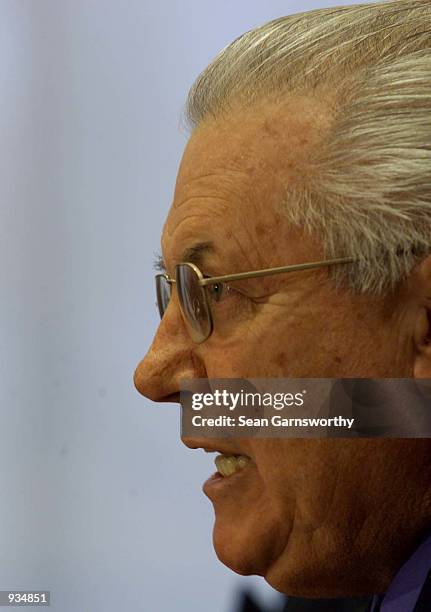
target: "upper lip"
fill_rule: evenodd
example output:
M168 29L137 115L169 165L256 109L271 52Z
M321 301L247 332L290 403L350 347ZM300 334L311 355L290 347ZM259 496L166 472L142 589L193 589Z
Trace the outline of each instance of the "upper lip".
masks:
M229 455L240 455L249 456L242 452L237 446L235 447L231 444L227 443L223 440L218 441L211 441L207 439L182 438L182 442L190 449L202 449L209 452L218 452L222 454Z

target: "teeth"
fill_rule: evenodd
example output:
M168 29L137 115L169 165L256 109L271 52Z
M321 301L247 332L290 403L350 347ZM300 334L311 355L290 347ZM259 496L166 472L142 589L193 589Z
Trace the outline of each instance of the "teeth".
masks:
M243 456L234 456L218 455L215 459L215 464L219 473L223 476L227 477L245 468L250 462L250 458Z

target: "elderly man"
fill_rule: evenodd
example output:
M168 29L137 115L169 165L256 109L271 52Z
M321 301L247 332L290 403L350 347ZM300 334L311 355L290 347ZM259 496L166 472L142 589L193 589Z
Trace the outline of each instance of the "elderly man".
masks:
M428 0L401 0L324 9L283 17L248 32L224 49L199 77L190 92L186 111L192 132L180 166L173 202L162 234L163 267L167 275L158 279L158 297L162 320L149 352L136 369L135 384L139 392L156 402L179 402L180 380L198 378L431 378L431 141L431 6ZM374 610L407 612L431 610L430 581L426 582L431 560L431 439L293 439L237 438L210 444L205 440L185 440L191 448L208 447L229 456L242 457L232 475L206 482L204 489L215 508L214 547L220 560L239 574L261 574L273 588L290 595L286 610ZM210 280L202 288L201 279L263 270L317 261L311 268L274 274L251 275L228 282ZM199 308L194 314L190 305L197 299Z

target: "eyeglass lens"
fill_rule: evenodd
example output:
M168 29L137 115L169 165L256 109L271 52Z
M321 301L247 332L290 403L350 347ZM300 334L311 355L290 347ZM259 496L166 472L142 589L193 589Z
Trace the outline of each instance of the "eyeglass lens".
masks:
M210 334L212 330L212 321L204 289L199 282L199 276L192 266L185 264L179 264L176 268L176 280L178 296L181 309L192 339L196 342L203 342Z
M168 306L170 300L171 290L171 285L167 280L164 275L156 275L156 287L157 303L159 311L160 317L163 318L164 313Z

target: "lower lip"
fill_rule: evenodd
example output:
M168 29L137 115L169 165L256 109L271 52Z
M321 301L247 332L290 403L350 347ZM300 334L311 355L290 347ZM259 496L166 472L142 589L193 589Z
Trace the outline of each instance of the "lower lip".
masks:
M226 491L230 486L234 486L237 481L245 476L249 469L247 466L246 468L239 470L233 474L229 476L225 477L218 472L216 472L205 481L203 485L202 489L205 495L211 499L217 495Z

